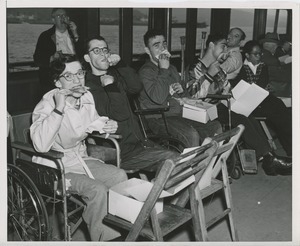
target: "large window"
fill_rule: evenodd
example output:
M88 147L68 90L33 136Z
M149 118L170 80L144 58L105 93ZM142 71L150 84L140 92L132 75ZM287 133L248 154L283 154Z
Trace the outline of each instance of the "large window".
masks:
M148 24L149 10L148 8L134 8L133 11L133 54L141 54L145 53L144 50L144 46L143 35L147 32L148 28Z
M172 15L171 32L171 51L177 51L181 50L181 45L180 38L181 36L185 36L186 28L186 9L174 9L173 7L172 11Z
M277 30L275 30L278 34L286 34L287 30L287 10L279 10L278 23ZM274 25L275 27L276 23L275 24L276 11L278 10L274 9L268 9L267 12L267 19L266 32L274 32Z
M52 9L40 8L7 8L7 28L8 60L9 64L21 62L33 62L33 56L38 38L40 34L44 31L48 29L52 26L51 13ZM29 69L23 66L22 68L15 68L14 72L15 71Z
M112 53L119 53L119 9L117 8L101 8L100 11L100 27L99 25L100 31L100 35L104 37L107 42Z
M205 49L205 43L209 34L210 30L210 29L211 9L198 9L197 16L197 24L196 49L201 49L202 46L202 44ZM203 40L202 38L203 36ZM205 41L204 39L205 37Z
M230 24L230 28L237 27L241 28L245 33L246 34L246 38L244 41L244 43L248 41L253 39L253 35L254 15L254 9L232 9L231 12Z

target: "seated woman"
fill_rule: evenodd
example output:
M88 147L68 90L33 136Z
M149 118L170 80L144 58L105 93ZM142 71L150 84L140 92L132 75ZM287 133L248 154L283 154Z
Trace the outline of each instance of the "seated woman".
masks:
M259 117L263 116L267 118L268 123L270 123L275 131L288 157L292 157L292 116L291 112L284 104L280 99L269 93L269 94L258 107L254 110L250 116ZM247 42L243 48L246 58L238 76L236 81L240 81L242 79L249 83L254 83L263 88L268 89L269 79L268 72L268 68L265 63L261 62L262 54L262 50L259 43L253 40ZM273 172L265 165L262 166L266 172ZM291 158L289 159L286 158L287 162L285 164L291 167Z
M91 236L91 240L95 241L102 240L110 240L120 235L118 232L107 226L102 223L102 219L107 213L107 192L110 187L127 179L126 173L122 170L112 165L106 164L100 160L88 157L85 143L85 139L90 131L98 131L101 133L114 133L117 129L117 123L105 117L100 117L96 111L93 98L90 92L85 88L85 71L83 71L80 62L71 55L62 55L51 63L51 70L52 78L57 88L50 91L44 95L42 99L35 108L33 114L33 123L30 128L31 138L35 149L39 152L46 152L51 149L65 153L62 159L66 174L66 185L68 190L81 196L86 204L86 208L83 213L83 217L86 223ZM32 161L52 167L54 163L49 160L39 157L34 157Z

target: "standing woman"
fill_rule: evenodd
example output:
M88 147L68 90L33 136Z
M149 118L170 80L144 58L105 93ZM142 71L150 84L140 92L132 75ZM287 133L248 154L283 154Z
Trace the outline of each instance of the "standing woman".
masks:
M92 241L105 240L110 240L120 235L119 233L106 225L102 224L102 220L107 213L107 192L110 187L127 179L126 173L122 170L112 165L108 165L100 160L89 157L86 150L85 139L90 131L98 131L101 133L114 133L118 128L117 122L110 120L106 117L101 117L97 114L93 98L90 92L86 90L84 77L85 73L77 59L72 55L61 55L51 63L51 73L54 83L57 88L50 91L44 95L42 99L35 108L33 114L33 123L30 128L31 138L35 149L39 152L47 152L51 149L65 153L62 159L66 174L66 187L71 193L75 193L81 196L86 204L86 208L83 213L83 217L89 230ZM44 165L53 166L54 162L40 157L34 157L33 161Z
M292 162L292 116L291 112L280 99L276 97L270 92L268 96L263 101L252 113L251 116L258 117L266 117L268 123L272 126L276 133L286 153L288 158L286 158L287 162L285 164L278 160L276 164L283 166L287 168L287 173L291 172ZM246 43L243 48L246 58L237 79L238 82L242 79L251 84L254 83L263 88L268 90L269 79L268 72L268 68L266 64L260 61L263 55L262 50L258 42L254 40L251 40ZM266 173L275 174L273 168L264 164L263 167ZM269 158L277 158L273 156Z

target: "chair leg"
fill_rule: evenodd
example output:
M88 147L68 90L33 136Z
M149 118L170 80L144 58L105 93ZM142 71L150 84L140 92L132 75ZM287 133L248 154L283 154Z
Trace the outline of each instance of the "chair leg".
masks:
M196 199L195 194L195 187L194 185L189 188L189 191L190 202L192 217L193 227L195 239L195 241L201 241L200 235L201 233L201 224L198 211L199 203Z
M233 242L234 241L239 241L237 232L234 225L233 212L233 207L231 191L229 181L226 164L226 163L223 159L221 160L222 164L222 169L224 188L225 197L227 208L231 209L228 215L229 217L230 228Z
M198 186L196 186L195 189L195 196L198 204L198 216L200 221L200 225L202 240L204 241L208 241L208 235L206 225L204 210L204 208L202 200Z

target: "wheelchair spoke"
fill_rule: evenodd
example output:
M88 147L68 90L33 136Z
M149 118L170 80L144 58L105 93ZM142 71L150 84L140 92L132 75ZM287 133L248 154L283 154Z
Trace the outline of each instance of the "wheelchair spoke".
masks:
M41 205L42 199L38 195L35 187L30 181L27 176L17 169L18 168L13 167L8 170L8 239L10 241L36 241L45 240L47 237L47 226L46 222L45 213L47 217L47 215L45 211Z

